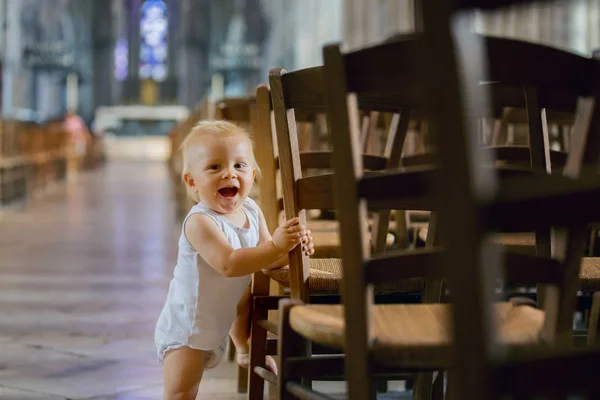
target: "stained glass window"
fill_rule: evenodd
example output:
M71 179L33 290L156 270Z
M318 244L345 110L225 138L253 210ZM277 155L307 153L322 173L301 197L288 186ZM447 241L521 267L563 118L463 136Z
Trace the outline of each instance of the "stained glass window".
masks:
M115 47L114 54L114 70L115 78L119 81L123 81L127 78L128 74L128 42L126 37L122 37L117 40Z
M140 65L139 74L142 79L146 79L150 78L156 81L163 81L166 77L168 73L166 63L167 56L168 8L166 4L161 0L146 0L141 7L141 13L140 26L141 32L140 55Z

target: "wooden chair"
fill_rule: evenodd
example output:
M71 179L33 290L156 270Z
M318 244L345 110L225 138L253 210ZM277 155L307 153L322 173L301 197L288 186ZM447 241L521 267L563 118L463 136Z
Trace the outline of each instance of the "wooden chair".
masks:
M526 108L507 107L503 109L501 127L497 128L491 148L495 148L497 164L506 165L530 166L534 169L546 170L550 173L561 174L566 163L567 152L552 149L548 126L553 125L562 127L563 131L572 129L575 122L575 117L574 113L561 110L544 110L545 117L542 126L530 117ZM588 257L582 259L579 280L581 293L578 297L583 306L578 310L589 316L587 338L588 346L597 343L600 315L600 259L594 256L592 251L597 233L597 224L589 224L590 234ZM516 234L507 234L491 235L490 240L495 243L510 247L513 250L536 253L536 237L534 233L523 232ZM505 124L512 123L527 124L527 136L521 140L527 145L504 145L496 146L502 141L496 137L506 130ZM433 158L433 154L423 154L418 156L410 158L407 162L417 164L430 162ZM420 240L424 242L427 234L427 223L421 227L419 234ZM547 248L549 238L538 237L537 241L542 240L541 246ZM570 136L562 138L566 149L570 140ZM532 133L537 137L531 138ZM548 154L549 161L545 160Z
M272 232L279 225L277 221L281 204L275 180L274 167L277 162L272 142L273 138L270 127L266 131L261 124L259 110L260 106L257 99L253 96L246 97L227 98L217 102L215 109L215 118L231 121L247 129L252 135L255 142L257 160L261 168L262 176L260 180L260 185L255 185L250 196L260 203L268 225ZM289 288L289 274L280 271L271 277L275 278L269 283L269 278L265 278L262 273L257 273L253 278L253 296L275 294L279 294L277 282ZM331 225L315 233L315 240L319 242L331 241L336 234L335 227ZM238 392L243 393L247 392L248 380L247 369L238 368ZM233 343L230 343L229 359L233 361L235 351ZM267 291L260 291L264 284ZM276 212L272 207L272 202L277 208ZM263 116L270 119L270 113ZM272 143L266 143L270 137Z
M468 302L476 302L488 292L472 290L463 296L464 287L478 278L480 236L475 218L464 210L474 204L474 194L465 169L471 164L483 171L496 169L484 169L472 161L466 141L477 137L474 133L467 136L463 130L462 110L456 106L456 98L431 99L426 95L442 84L449 85L448 93L458 93L457 78L449 73L439 73L428 43L422 37L402 42L382 45L343 55L336 45L324 49L328 112L335 154L336 199L340 209L344 271L343 292L344 306L282 304L280 329L282 366L279 389L282 399L291 397L316 398L313 392L292 380L306 373L313 375L324 371L302 358L291 358L299 336L346 351L346 373L349 399L373 398L370 373L395 368L449 368L455 365L460 372L463 364L459 354L475 357L469 349L469 342L491 332L486 328L467 324L468 314L461 309ZM357 150L358 137L357 100L366 95L383 106L414 104L427 107L432 114L439 148L440 169L403 173L364 178ZM546 312L518 302L497 304L494 308L496 320L502 324L494 331L504 343L516 348L540 343L542 337L550 343L570 340L573 305L568 292L574 297L571 258L564 262L541 255L505 253L502 276L511 282L555 284L559 290L550 290L544 306ZM364 219L366 203L371 206L404 207L415 205L441 211L444 246L429 251L370 257L365 242ZM491 69L489 79L507 84L544 87L557 78L535 79L529 73L539 60L559 62L562 66L581 69L578 79L589 78L589 64L580 57L527 43L485 37L489 60L519 59L515 66L505 62L501 68ZM456 307L435 304L372 306L372 284L419 276L440 279L448 276L452 300ZM535 189L531 182L545 183L551 178L565 185L570 181L535 171L507 168L499 170L502 194ZM526 219L542 211L529 213L525 219L511 207L510 198L506 197L496 205L489 199L485 222L493 218L494 228L529 229L536 225ZM541 129L541 107L549 107L549 101L567 102L564 97L554 97L534 89L525 92L532 118L538 118ZM471 78L469 90L481 90L479 76ZM521 188L512 192L511 180L521 178ZM454 318L454 342L450 338L451 329L448 322ZM446 57L452 46L446 42L448 49L435 49ZM452 234L448 229L461 226L460 234ZM454 282L460 282L462 291L455 290ZM466 382L457 376L457 385ZM572 82L559 81L565 87Z
M548 104L549 108L543 108L544 116L542 125L529 114L524 102L511 95L511 89L495 88L495 97L507 100L511 98L517 101L504 108L502 104L492 107L498 119L495 124L493 138L490 146L482 147L494 151L497 163L504 165L529 166L535 170L546 170L550 173L561 174L565 165L571 130L575 122L575 114L571 111L573 99L554 104ZM590 346L598 340L600 325L600 290L600 260L592 255L597 233L597 224L590 224L590 250L587 257L582 260L580 275L580 290L582 294L579 298L583 306L579 309L587 316L589 311L587 342ZM536 247L541 247L543 251L548 251L549 234L535 236L534 232L512 234L490 235L490 241L503 245L517 251L536 253ZM513 124L527 125L526 137L521 138L522 144L516 145L508 143L506 138L507 126ZM409 167L430 164L435 160L436 155L430 152L402 158L402 165ZM553 149L549 128L552 125L560 127L561 150ZM427 235L427 220L415 224L418 228L419 239L424 242Z
M301 98L305 91L315 94L322 93L322 66L296 72L307 79L305 87L284 88L271 79L272 92L264 85L257 89L257 110L263 117L259 119L261 126L253 130L265 132L261 147L273 146L270 125L271 101L274 109L283 197L286 219L298 214L306 222L306 210L333 207L331 193L331 174L321 174L302 177L304 169L319 169L332 170L331 152L322 151L304 152L299 151L297 121L306 121L311 113L323 112L324 103L316 104L298 104L295 108L296 113L292 119L286 119L280 96ZM336 294L328 302L339 303L339 288L342 278L339 259L307 259L303 260L298 247L296 256L291 256L289 268L265 271L268 276L290 287L291 297L314 301L326 301L328 297L319 300L312 295L320 293ZM281 297L255 297L253 311L251 357L251 376L249 393L252 398L261 398L264 386L263 377L272 383L276 379L264 369L264 354L274 354L273 341L265 342L267 332L276 333L278 328L267 320L268 309L276 308ZM363 155L366 164L372 171L398 165L401 149L407 128L408 116L395 115L392 120L387 147L384 156ZM386 246L385 238L388 230L389 212L376 215L373 225L373 246L381 252ZM423 286L421 280L409 280L399 284L381 288L381 292L393 292L401 294L393 297L399 301L403 293L420 292ZM267 157L263 162L274 167L263 169L263 182L270 176L270 188L274 193L276 185L274 181L276 174L273 159L269 162ZM262 204L266 216L270 206L274 227L279 224L275 215L280 213L278 203L272 196L270 205ZM315 235L315 247L320 246ZM266 294L266 284L262 287ZM262 185L261 192L266 189Z
M538 90L563 91L554 99L564 99L565 93L585 98L578 105L578 117L564 174L568 177L588 176L579 181L546 177L540 182L522 180L511 193L500 191L498 197L506 205L512 202L512 212L521 211L521 223L536 226L551 224L562 225L556 239L555 255L564 260L565 269L560 272L561 282L547 297L556 316L557 343L562 344L570 339L567 334L570 328L580 259L583 254L585 224L598 218L597 211L584 206L582 199L590 200L598 195L597 168L600 139L598 132L600 112L593 104L600 94L599 66L596 62L540 46L535 55L524 52L513 53L513 65L496 66L490 62L490 74L504 72L505 79L514 79L514 83L533 84ZM544 395L559 399L566 394L587 394L589 399L598 398L599 393L595 379L589 370L600 361L599 351L576 354L567 346L558 350L538 349L537 354L522 353L508 362L498 357L497 342L491 337L489 307L484 294L495 277L476 260L454 276L458 293L468 292L460 302L464 308L457 307L453 318L455 339L459 344L454 351L458 366L456 397L464 399L496 398L511 393L517 398ZM452 11L448 5L442 10L430 1L424 9L424 20L430 28L428 44L430 53L429 61L441 66L437 83L457 79L461 74L454 58L454 38L448 26L449 16ZM461 122L461 112L480 99L455 84L448 89L449 96L440 102L438 123ZM464 163L452 171L459 180L461 175L471 177L468 163ZM496 204L488 213L496 211L492 217L496 222L507 216ZM477 217L477 199L470 196L470 215ZM464 279L478 277L475 289ZM462 179L465 188L478 183ZM468 233L477 235L475 225L467 228ZM468 135L463 135L461 146L467 147ZM454 148L445 148L450 159ZM452 121L447 117L454 113L459 116ZM473 327L478 331L476 337L470 334ZM469 6L475 6L480 1L471 1ZM551 98L547 92L539 98ZM537 62L527 58L539 56ZM536 65L545 65L543 72ZM464 241L463 250L469 245ZM455 100L463 96L461 103ZM546 314L546 320L553 316ZM477 62L474 57L469 61Z

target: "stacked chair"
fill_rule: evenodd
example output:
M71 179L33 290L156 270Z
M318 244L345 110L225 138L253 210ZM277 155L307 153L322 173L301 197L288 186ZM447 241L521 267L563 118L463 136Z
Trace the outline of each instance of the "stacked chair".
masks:
M312 389L311 381L339 376L347 381L347 399L375 399L378 381L408 373L415 378L414 398L479 399L561 397L574 393L593 400L600 395L592 374L600 358L599 348L573 348L573 317L586 266L594 261L584 257L588 225L600 219L596 206L600 197L600 180L597 175L600 146L600 108L593 106L600 93L600 64L594 60L537 44L474 35L455 17L459 8L509 4L508 0L480 3L473 0L458 2L422 2L423 32L344 54L336 44L323 48L323 68L288 72L277 69L270 73L271 100L274 112L286 218L306 218L304 209L327 207L335 209L340 226L341 253L340 304L314 304L310 295L311 261L298 248L290 253L291 298L279 301L279 327L253 319L253 345L256 324L277 332L281 368L277 380L258 365L254 371L276 384L280 399L330 399ZM400 127L406 125L413 111L426 118L436 151L409 166L392 163L370 172L361 147L361 111L397 113ZM369 211L388 218L390 210L420 210L432 212L424 248L385 252L370 241ZM501 150L484 146L481 121L506 108L525 109L529 128L529 166L520 161L507 163ZM333 150L330 166L334 174L302 177L302 156L297 147L296 118L311 109L325 111ZM572 113L574 122L562 166L555 171L547 126L549 112ZM381 304L375 295L385 288L395 290L414 281L424 285L421 304ZM529 298L506 298L506 287L537 287L537 304ZM512 244L506 233L533 232L533 252ZM310 343L330 349L330 355L313 355ZM403 139L391 144L391 153L402 152Z
M282 125L285 118L277 108L279 103L275 99L275 86L271 85L271 90L264 84L257 89L253 133L257 148L257 158L262 170L260 204L270 229L274 230L278 224L282 204L286 219L301 209L318 210L335 208L331 196L332 162L331 151L323 150L301 151L299 141L301 124L312 123L324 112L324 103L316 104L299 110L292 126ZM291 297L314 302L339 303L339 293L342 276L341 260L337 258L321 258L317 256L310 259L291 258L289 267L256 273L253 281L252 340L251 347L249 396L252 400L262 398L265 380L274 383L276 378L264 368L265 354L276 354L276 337L267 338L267 332L277 335L277 327L268 317L269 310L277 309L278 301L289 296L276 296L272 290L269 295L268 276L289 290ZM399 163L400 154L398 142L403 143L410 116L395 114L391 119L387 145L383 155L363 154L365 163L370 170L376 171ZM325 255L339 254L338 221L307 220L305 211L300 211L308 226L312 230L317 249L322 245L327 248ZM415 301L419 299L423 285L421 280L416 279L380 288L380 301L403 299ZM369 221L370 231L369 236L374 247L381 251L391 244L389 232L390 212L382 212ZM301 71L308 78L310 83L303 89L322 94L322 66ZM275 141L272 136L272 113L275 121L277 136ZM271 193L283 193L282 202ZM280 188L277 180L278 166L280 175ZM286 131L284 137L279 133Z

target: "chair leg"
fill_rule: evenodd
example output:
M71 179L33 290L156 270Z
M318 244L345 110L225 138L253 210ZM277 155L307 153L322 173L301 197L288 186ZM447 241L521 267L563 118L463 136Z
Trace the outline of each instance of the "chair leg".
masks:
M419 373L416 378L415 383L413 395L413 400L430 400L432 396L433 373L429 372Z
M237 389L238 393L247 393L248 389L248 369L242 367L238 365L238 380L237 384L238 388Z
M256 298L253 298L252 307L251 332L250 352L249 373L248 400L258 400L263 398L264 388L264 379L254 372L254 367L258 366L265 367L265 366L267 331L258 325L258 321L268 319L268 308L258 305Z
M445 372L443 371L437 371L437 375L434 379L433 387L432 392L431 399L434 400L443 400L444 398L444 392Z
M229 338L228 356L228 360L230 361L234 361L235 359L235 346L231 338Z
M592 227L590 231L590 236L588 254L589 257L593 257L595 252L595 250L596 238L598 234L598 230L594 227Z
M457 394L458 396L456 385L454 373L450 370L447 374L446 395L446 399L449 400L458 400Z
M376 383L376 387L377 393L386 393L388 390L388 381L386 380L378 380Z
M594 292L590 315L588 329L587 346L595 346L597 342L598 326L600 314L600 292Z
M296 398L286 390L286 386L288 379L286 372L286 362L287 358L295 356L302 355L305 342L302 337L295 332L291 327L289 323L289 315L291 308L295 305L302 304L299 300L284 299L279 302L279 329L278 352L280 359L280 369L278 379L278 384L279 400L293 400Z

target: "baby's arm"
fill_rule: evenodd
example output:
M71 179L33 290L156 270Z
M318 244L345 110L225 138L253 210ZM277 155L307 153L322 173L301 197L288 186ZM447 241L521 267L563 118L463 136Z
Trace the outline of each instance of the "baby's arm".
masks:
M271 234L269 232L267 224L261 209L259 207L259 233L260 239L259 244L266 243L272 240ZM314 254L314 246L310 230L306 228L306 235L301 242L303 247L303 251L309 256ZM289 264L289 257L287 252L283 256L278 259L273 263L263 268L265 269L270 269L283 267Z
M203 214L194 214L188 218L184 229L187 239L197 252L210 266L223 275L229 277L245 276L266 268L273 268L272 265L299 244L306 233L305 227L301 224L298 218L286 221L280 225L274 234L274 238L253 248L243 248L234 250L227 241L225 236L216 224L207 216Z

